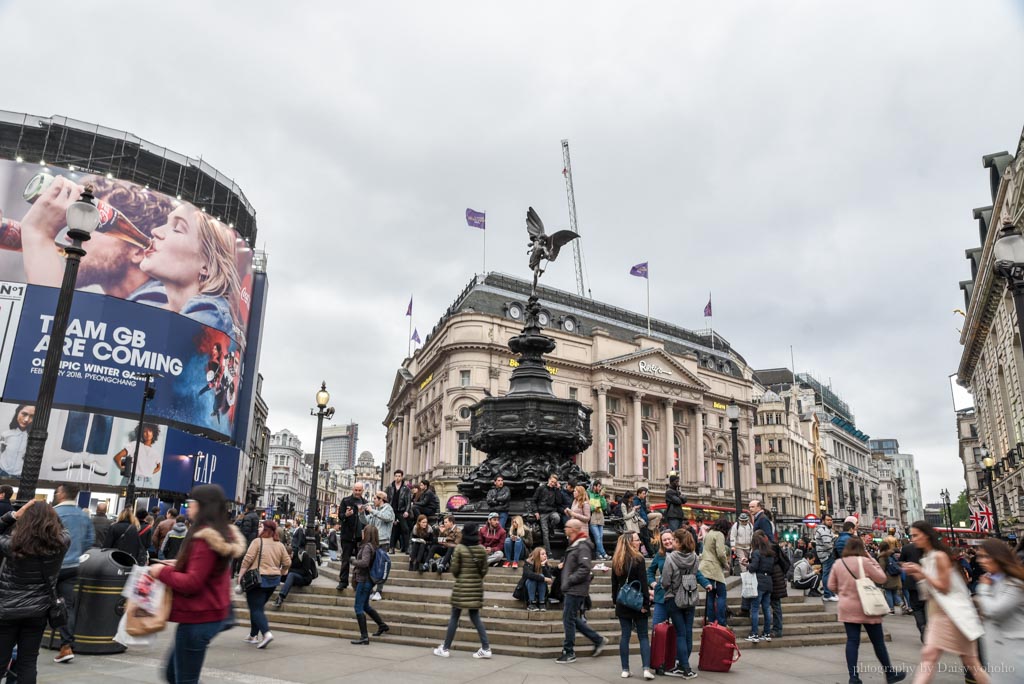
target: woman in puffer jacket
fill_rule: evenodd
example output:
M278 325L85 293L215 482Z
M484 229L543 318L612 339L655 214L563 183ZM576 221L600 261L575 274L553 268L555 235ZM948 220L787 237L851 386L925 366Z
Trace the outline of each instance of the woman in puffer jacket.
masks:
M0 521L0 558L3 562L0 577L0 662L6 668L15 645L19 647L18 659L12 671L20 684L35 684L37 676L37 660L58 573L71 540L55 511L47 504L32 499L18 511L6 513Z
M770 605L772 586L772 574L776 559L767 536L762 530L756 530L752 537L751 554L746 571L753 573L756 577L758 594L756 598L752 599L750 604L751 630L746 640L750 642L771 641L772 618ZM763 616L764 630L758 635L759 619L759 614Z
M770 637L777 638L782 638L783 624L782 599L788 596L787 583L787 577L791 564L777 543L771 546L775 556L775 560L772 570L772 587L770 597L770 603L772 616Z
M488 659L492 656L486 630L480 617L480 612L483 603L484 579L488 571L487 552L481 545L477 526L471 523L463 525L461 538L454 551L451 564L451 572L455 579L450 601L452 609L444 643L433 649L434 655L446 658L450 656L449 650L454 640L462 610L468 610L470 619L477 630L481 643L481 648L473 654L473 658Z

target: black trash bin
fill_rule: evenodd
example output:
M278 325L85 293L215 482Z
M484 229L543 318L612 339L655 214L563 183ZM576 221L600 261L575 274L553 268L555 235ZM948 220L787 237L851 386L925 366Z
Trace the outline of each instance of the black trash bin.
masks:
M127 648L113 639L125 608L126 599L121 596L128 577L136 563L131 555L120 550L91 548L82 556L75 592L75 615L74 650L76 654L114 654L124 652ZM50 648L59 648L60 636L58 630L48 630L47 635Z

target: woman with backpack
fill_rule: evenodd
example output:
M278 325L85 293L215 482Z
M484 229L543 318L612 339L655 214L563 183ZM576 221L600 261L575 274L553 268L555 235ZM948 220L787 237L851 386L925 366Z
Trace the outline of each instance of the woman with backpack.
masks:
M708 617L709 622L716 622L722 626L727 626L727 588L725 582L725 572L730 566L730 555L725 539L731 528L731 524L724 516L714 522L712 527L705 535L703 549L701 553L699 569L702 574L714 586L708 591L714 595L711 604L712 610Z
M754 574L757 582L757 596L750 601L751 631L745 640L749 642L771 641L772 618L771 609L772 574L776 558L767 535L761 530L756 530L752 537L750 558L747 567L747 571ZM758 635L759 621L759 616L763 618L763 630Z
M480 612L483 603L484 579L488 571L487 552L480 544L478 527L470 522L463 526L461 537L453 552L451 564L451 572L455 580L450 600L452 608L444 643L433 650L434 655L446 658L450 657L449 649L454 640L462 610L468 610L470 619L477 631L481 644L481 648L472 655L476 659L488 659L492 656L486 630L480 618Z
M391 630L377 612L370 604L370 597L374 590L375 582L371 575L371 570L374 564L380 544L378 527L372 525L368 525L363 528L362 541L355 558L352 562L353 570L352 580L355 587L355 602L354 607L356 619L360 630L360 638L349 642L354 645L369 645L369 640L366 617L367 614L373 619L378 628L373 637L379 637Z
M879 555L877 561L879 565L883 570L886 576L885 581L881 584L889 609L889 615L894 614L896 606L901 606L903 602L902 597L902 585L900 576L902 571L895 557L896 551L887 540L879 543Z
M648 620L651 609L651 593L645 585L646 575L645 562L640 551L642 541L638 532L629 531L619 537L612 561L612 595L615 599L615 614L619 621L621 632L619 651L623 679L630 677L629 658L631 635L635 630L639 641L644 680L652 680L656 677L651 669L651 653L649 637ZM640 594L638 604L630 605L628 597L635 594L632 590Z
M906 676L906 672L897 672L892 665L885 642L881 616L868 616L864 612L857 587L857 580L863 576L877 583L884 581L885 574L877 562L869 556L860 537L853 535L847 540L841 557L833 564L829 577L829 590L838 597L838 620L844 624L847 636L846 657L850 684L862 684L857 670L861 627L867 632L877 658L883 667L887 683L902 681Z
M130 507L126 507L121 513L115 523L109 528L106 541L103 545L104 549L117 549L129 554L138 564L142 549L139 536L139 526L137 518Z
M708 588L711 583L700 573L693 535L682 529L678 529L673 533L674 541L674 550L667 555L661 584L664 589L665 608L676 632L676 645L677 663L674 669L666 674L692 679L698 675L688 665L693 646L693 625L696 605L700 595L700 587Z
M266 520L263 524L258 537L251 542L245 554L238 574L239 586L242 586L246 573L251 569L256 569L259 575L259 582L245 589L246 600L250 615L250 633L244 642L257 645L258 649L264 649L274 639L265 610L266 603L289 571L291 564L291 555L289 549L279 541L277 525L274 520Z

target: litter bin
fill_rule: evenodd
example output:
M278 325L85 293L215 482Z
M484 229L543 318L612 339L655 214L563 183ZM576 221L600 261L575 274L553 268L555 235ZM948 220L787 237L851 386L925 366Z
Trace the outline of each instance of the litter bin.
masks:
M125 608L126 599L120 595L135 563L131 555L120 550L91 548L82 556L75 591L75 615L74 650L76 654L112 654L124 652L127 648L113 640ZM60 636L58 631L47 629L50 649L59 647Z

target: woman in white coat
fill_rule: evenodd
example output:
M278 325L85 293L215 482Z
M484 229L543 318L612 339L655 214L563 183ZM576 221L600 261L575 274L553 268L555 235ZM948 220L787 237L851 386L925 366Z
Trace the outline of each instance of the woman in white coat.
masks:
M982 543L976 558L986 573L979 581L977 600L985 623L984 646L987 667L993 684L1015 682L1020 682L1024 676L1024 567L1005 543L996 539L987 539Z

